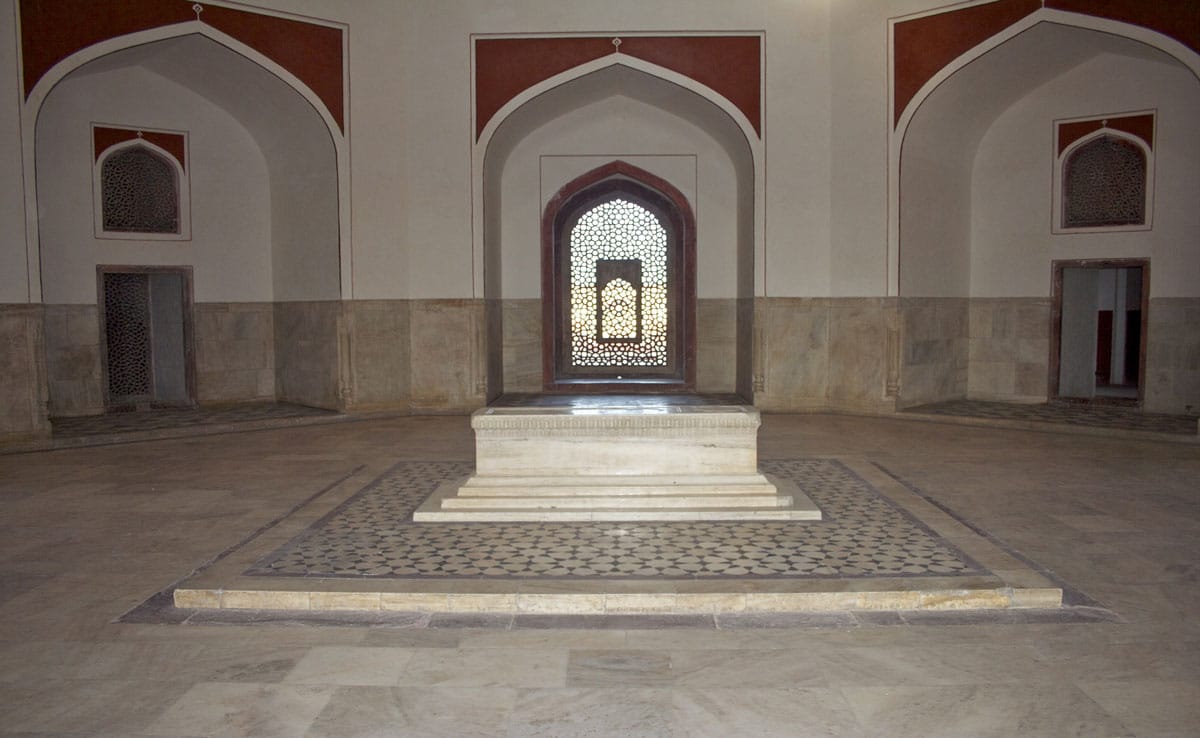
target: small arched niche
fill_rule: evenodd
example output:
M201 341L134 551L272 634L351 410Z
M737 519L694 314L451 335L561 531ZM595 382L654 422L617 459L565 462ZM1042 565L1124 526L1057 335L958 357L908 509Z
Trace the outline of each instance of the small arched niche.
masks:
M695 391L751 397L755 230L755 159L745 131L724 108L698 91L642 68L613 63L556 83L513 108L487 139L483 163L483 280L487 317L488 400L503 394L543 391L543 314L541 215L561 188L584 174L619 161L655 177L679 193L695 216L697 318L695 333Z

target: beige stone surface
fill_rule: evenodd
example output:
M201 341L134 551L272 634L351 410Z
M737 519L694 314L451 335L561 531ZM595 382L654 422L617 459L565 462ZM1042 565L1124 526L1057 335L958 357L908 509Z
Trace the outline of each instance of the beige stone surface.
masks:
M347 331L349 336L351 381L352 391L348 399L349 406L356 410L393 409L407 409L410 401L411 353L409 302L404 300L360 300L347 303Z
M272 303L198 303L194 308L196 379L197 400L202 404L276 399L274 320L275 309Z
M1146 410L1153 412L1200 414L1200 298L1151 298L1149 311L1144 402Z
M821 298L760 298L757 303L755 332L759 339L756 374L762 377L763 389L755 393L755 405L766 410L779 411L825 407L829 405L830 341L829 300Z
M341 409L345 403L343 394L348 378L343 366L345 337L345 325L342 303L334 301L314 301L310 302L274 302L274 339L276 398L283 401L331 409Z
M829 395L832 407L844 407L848 409L869 409L881 406L884 399L886 360L886 333L883 313L886 300L865 298L842 298L831 301L829 333L830 343Z
M482 300L448 300L415 300L410 303L411 317L410 339L413 362L411 380L412 407L417 411L462 412L473 410L484 404L486 389L484 330L484 308Z
M49 434L46 368L43 346L46 340L43 327L43 311L41 306L19 305L0 305L0 438L21 440L43 436Z
M543 384L542 368L542 305L539 299L512 299L502 301L503 333L503 384L505 392L540 392Z
M710 299L697 299L696 376L697 391L704 393L735 393L737 389L737 300L732 298L726 299Z
M1046 298L974 298L970 302L969 364L967 394L971 399L1024 402L1046 401L1048 392L1050 349L1050 301Z
M100 414L105 408L105 391L103 385L98 311L96 305L46 305L44 314L45 360L49 386L49 414L54 417Z
M899 301L901 335L899 408L965 397L968 383L968 339L969 321L968 300L961 298L906 298Z

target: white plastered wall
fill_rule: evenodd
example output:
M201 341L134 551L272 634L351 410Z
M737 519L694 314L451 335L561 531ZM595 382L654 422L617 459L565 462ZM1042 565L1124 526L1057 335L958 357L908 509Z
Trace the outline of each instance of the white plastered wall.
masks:
M1200 226L1200 139L1196 126L1200 116L1200 80L1179 64L1113 54L1100 54L1033 91L999 116L979 145L972 178L971 294L981 297L1047 296L1050 292L1051 260L1149 257L1151 297L1200 297L1200 258L1196 257ZM1078 234L1051 234L1053 142L1053 120L1107 114L1156 109L1154 165L1153 227L1149 230Z
M509 156L502 175L502 295L506 298L539 298L541 291L541 221L546 204L563 185L576 177L618 158L667 180L687 197L697 221L697 277L699 297L736 297L737 255L737 178L729 158L721 146L694 125L643 102L616 95L575 110L548 123L523 139Z
M270 181L263 155L246 130L228 113L187 89L138 66L65 78L46 99L39 118L37 138L38 206L44 301L48 303L94 303L96 299L96 264L191 265L197 302L272 300L270 210ZM188 131L192 226L192 241L163 241L98 239L94 236L92 194L92 123Z
M0 223L4 223L4 233L0 241L0 303L28 303L30 296L26 259L24 202L22 168L22 144L18 103L21 98L17 61L15 18L10 2L0 5L0 67L6 71L0 75Z
M470 34L675 32L681 25L711 33L765 32L766 105L764 111L764 133L777 128L782 134L767 150L772 163L765 171L765 266L765 285L759 284L758 293L785 295L824 295L828 290L829 238L829 100L828 11L827 2L778 2L732 3L721 0L680 2L552 3L521 0L499 4L427 0L407 4L401 23L401 62L394 68L353 69L353 90L373 89L388 74L402 74L405 99L421 101L404 112L405 136L402 153L386 152L389 159L401 162L400 188L407 204L404 241L411 297L482 297L483 284L474 278L471 220L460 216L471 208L471 177L484 174L471 171ZM355 136L366 124L355 107ZM354 148L355 166L364 152L357 137ZM360 207L360 186L355 180L355 211ZM356 292L368 280L356 275ZM357 242L358 249L371 250L374 244Z

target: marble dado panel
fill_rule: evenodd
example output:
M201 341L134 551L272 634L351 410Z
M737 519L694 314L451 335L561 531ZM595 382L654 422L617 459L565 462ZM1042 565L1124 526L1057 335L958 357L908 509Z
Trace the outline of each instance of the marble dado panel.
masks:
M486 383L486 348L484 342L484 301L476 299L446 299L442 300L415 300L410 302L411 404L413 412L463 412L473 410L485 405Z
M105 398L100 341L99 313L96 305L52 304L44 306L45 361L48 381L48 412L51 417L66 417L99 414L105 412Z
M1200 297L1187 298L1151 298L1148 315L1144 409L1150 412L1200 414Z
M540 299L501 299L503 344L502 353L503 372L502 383L503 391L511 393L536 393L542 390L542 307Z
M348 399L348 408L356 410L408 409L411 373L410 318L411 314L409 302L404 300L361 300L347 303L346 318L350 341L350 366L352 390Z
M697 391L704 393L725 394L737 392L738 347L737 343L738 299L699 298L697 302L696 373Z
M698 299L697 304L697 390L706 393L734 393L737 387L737 326L738 308L736 299ZM510 299L501 301L503 314L503 392L536 393L542 390L542 305L539 299Z
M755 404L762 409L776 412L828 408L830 346L831 298L757 298L755 308Z
M830 300L828 394L831 408L872 412L889 412L895 410L895 398L888 395L889 355L889 326L894 326L894 320L890 314L895 310L895 301L884 298L835 298Z
M1047 399L1050 351L1051 301L1047 298L975 298L970 301L969 322L969 355L967 396L972 399L1018 402L1043 402Z
M0 439L20 440L48 435L50 430L47 414L48 397L46 391L47 368L45 362L44 308L40 305L9 304L0 306Z
M756 383L755 404L764 410L780 412L829 409L876 413L895 411L895 398L888 396L887 388L898 370L889 360L889 328L895 324L895 301L887 298L758 298L756 306Z
M342 348L348 343L343 310L344 303L340 301L274 302L274 352L276 400L323 408L338 409L345 407L343 378L349 375L342 359L350 353Z
M888 414L899 408L966 395L968 301L964 298L759 298L756 311L757 379L761 388L754 396L759 408L778 412L825 409Z
M197 401L201 404L211 404L273 400L276 396L275 338L274 334L275 308L273 303L222 303L196 303L194 322Z
M965 397L969 383L968 340L969 318L969 302L967 298L903 298L898 302L899 354L899 381L897 407L901 408Z

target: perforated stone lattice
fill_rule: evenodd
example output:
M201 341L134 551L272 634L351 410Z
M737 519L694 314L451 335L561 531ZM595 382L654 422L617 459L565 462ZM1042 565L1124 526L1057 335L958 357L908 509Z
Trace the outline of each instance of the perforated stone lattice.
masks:
M104 278L104 307L105 335L107 347L108 385L110 398L119 399L149 395L152 388L151 379L149 312L149 279L147 274L127 273L105 273Z
M1145 224L1146 176L1146 161L1143 152L1134 144L1116 137L1102 136L1081 146L1070 156L1065 169L1063 193L1063 227L1096 227Z
M578 367L661 367L667 364L667 234L656 215L639 205L620 198L596 206L579 218L570 233L571 362ZM632 285L622 280L611 281L600 298L597 294L597 263L603 260L640 260L640 334ZM598 332L597 317L600 310L599 300L605 300L604 325ZM605 341L601 335L606 328L616 337L637 337L629 340Z
M823 510L826 520L818 522L655 523L412 523L411 513L441 482L466 476L471 467L463 462L403 462L395 467L289 543L257 562L246 575L350 577L619 578L660 577L689 578L757 577L812 578L949 576L984 574L978 565L883 497L878 491L837 461L816 459L763 461L763 471L794 480Z
M105 231L140 233L179 233L179 194L176 173L171 164L142 146L133 146L109 155L102 164L101 175L103 222Z

